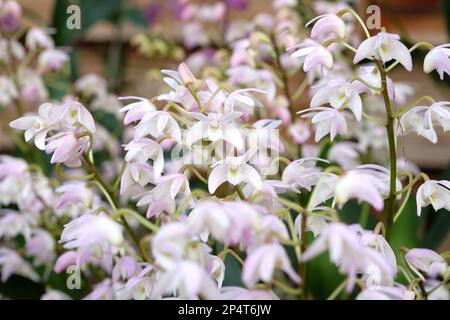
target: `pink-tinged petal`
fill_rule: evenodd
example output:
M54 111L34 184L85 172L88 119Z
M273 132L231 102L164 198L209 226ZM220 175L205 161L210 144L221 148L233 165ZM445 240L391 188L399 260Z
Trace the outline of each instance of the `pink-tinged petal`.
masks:
M41 131L35 135L35 144L37 148L41 150L45 150L45 144L47 133L46 131Z
M310 107L313 108L321 106L328 103L329 102L330 90L328 87L323 87L325 88L321 88L316 92L311 100Z
M239 150L241 150L243 147L243 139L241 133L239 129L231 128L227 129L226 129L224 134L223 139L228 142L234 146Z
M31 128L36 118L35 116L25 116L10 122L9 126L15 129L26 130Z
M189 146L196 142L205 138L206 136L207 131L206 131L208 126L206 122L202 121L198 121L200 122L195 123L189 130L186 136L186 144Z
M375 48L376 40L378 40L374 37L370 37L372 38L367 39L362 42L358 48L353 61L355 64L361 61L366 58L370 57L372 55Z
M412 71L412 59L411 54L408 49L404 44L399 41L397 41L393 40L392 42L391 40L391 47L393 51L392 53L393 57L401 63L408 71Z
M73 134L70 134L65 137L60 139L64 140L60 142L56 149L51 159L51 164L63 162L67 160L69 156L73 151L73 150L77 145L77 140Z
M256 189L261 189L262 185L262 181L260 175L257 170L250 165L248 164L243 164L241 169L242 179L244 181L248 183L254 187Z
M210 194L214 194L214 193L218 187L226 181L227 181L227 167L225 164L221 164L214 167L209 176L208 181L208 190Z
M76 265L77 257L77 253L74 251L68 251L59 256L55 263L54 270L56 273L60 273L66 270L69 266Z
M96 132L95 123L93 118L91 114L85 107L80 104L78 107L78 122L84 126L90 133L94 133Z

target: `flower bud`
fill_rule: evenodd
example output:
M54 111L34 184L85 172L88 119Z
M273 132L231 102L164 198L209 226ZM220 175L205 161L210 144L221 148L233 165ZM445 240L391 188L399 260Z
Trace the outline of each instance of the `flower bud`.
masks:
M15 1L10 0L3 3L2 6L0 2L0 28L9 33L15 32L19 29L22 16L22 10L19 4Z

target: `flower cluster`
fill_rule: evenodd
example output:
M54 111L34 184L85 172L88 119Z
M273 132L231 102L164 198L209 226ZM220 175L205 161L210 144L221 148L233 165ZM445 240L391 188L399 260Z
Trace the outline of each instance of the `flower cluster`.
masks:
M320 0L304 13L317 12L318 16L303 22L295 1L273 0L273 14L262 13L247 22L228 21L228 11L246 7L246 1L219 1L209 5L183 0L176 6L183 25L183 45L193 53L174 70L161 70L165 91L153 97L124 96L119 99L108 93L104 79L88 74L75 83L72 96L68 95L61 101L42 103L36 112L20 114L9 126L24 132L25 142L51 155L50 163L55 165L54 172L46 175L40 166L8 155L0 156L0 281L5 282L14 274L47 285L51 273L62 277L74 267L81 271L88 294L84 299L293 299L353 297L357 299L448 299L449 255L426 248L400 248L392 244L396 224L405 216L414 186L423 180L416 193L417 216L425 206L450 211L450 181L431 179L412 164L397 159L397 137L412 132L437 143L436 126L450 131L450 103L425 97L408 106L402 106L415 89L390 77L390 72L400 64L410 72L413 67L411 52L422 45L430 49L423 63L425 73L436 70L442 78L450 72L448 45L434 47L423 42L408 50L398 35L382 31L372 36L354 10L345 5L328 5ZM67 57L55 48L46 30L32 28L24 40L29 51L39 52L38 69L42 72L61 69ZM338 272L337 284L324 294L307 284L321 270L316 262L326 253L327 268ZM7 32L16 32L20 11L11 0L0 4L0 27ZM122 135L114 136L95 116L101 107L125 127ZM42 299L69 299L71 293L61 288L50 288ZM1 86L7 94L16 92L15 83L9 78ZM26 156L36 155L36 149L20 139ZM358 208L359 223L351 222L351 206ZM22 99L10 94L7 106ZM6 47L21 46L6 37ZM211 34L207 31L218 24L221 32ZM309 99L308 108L296 108ZM299 87L295 79L300 75L303 79ZM108 160L101 159L106 149Z

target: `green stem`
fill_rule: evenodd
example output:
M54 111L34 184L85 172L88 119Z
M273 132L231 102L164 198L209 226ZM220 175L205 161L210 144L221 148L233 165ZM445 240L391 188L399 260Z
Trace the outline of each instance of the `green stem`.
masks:
M370 210L370 206L368 203L364 202L362 205L362 206L359 223L363 228L365 228L367 224L369 216Z
M386 201L385 213L386 235L386 239L388 243L391 236L393 221L395 213L396 187L396 175L397 171L395 130L394 126L395 122L388 93L387 80L387 74L381 61L377 60L377 66L380 72L381 81L383 89L383 95L386 111L386 129L388 138L390 165L390 186L389 195Z
M370 38L371 36L366 26L359 15L352 9L344 9L340 11L336 14L336 15L340 17L348 13L349 14L353 15L358 22L361 26L362 27L367 38Z
M330 295L327 299L328 300L335 300L337 297L345 287L347 283L347 279L345 279Z
M246 199L244 194L241 188L239 187L241 186L236 185L235 188L236 191L240 198L240 199L245 201Z

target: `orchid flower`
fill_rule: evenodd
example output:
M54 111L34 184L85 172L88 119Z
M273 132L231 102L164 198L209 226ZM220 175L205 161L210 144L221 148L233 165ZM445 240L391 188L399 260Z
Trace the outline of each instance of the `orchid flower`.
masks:
M347 122L344 115L336 109L332 108L318 107L313 107L300 112L305 114L301 117L306 118L312 118L311 122L316 125L315 141L317 142L321 140L326 135L330 134L331 141L333 141L337 134L343 134L347 133Z
M400 36L398 35L384 32L380 32L375 36L371 37L363 41L358 48L354 58L354 63L356 64L364 59L372 56L380 60L384 63L388 62L394 59L400 62L408 71L412 71L412 60L411 55L407 47L400 41Z
M331 69L334 63L332 54L324 47L317 43L312 40L307 40L302 43L295 46L287 49L289 51L296 49L298 49L291 54L291 57L295 58L299 58L301 63L303 63L303 70L307 73L311 71L315 68L319 68L323 74L323 68Z
M59 129L60 121L64 115L65 110L59 106L53 105L49 103L44 103L39 108L38 115L34 116L35 115L25 116L15 120L10 123L11 127L16 129L25 130L25 140L29 141L34 138L35 143L36 147L41 150L45 150L45 142L47 135L49 131Z
M450 182L443 180L438 181L434 180L430 180L425 182L421 185L417 191L416 199L417 209L417 215L420 216L421 214L422 207L425 207L431 204L436 212L437 211L444 208L450 212Z
M147 99L136 97L121 97L120 100L136 99L139 101L131 103L120 109L120 112L126 112L124 119L124 125L128 125L133 122L139 121L143 118L145 114L150 113L156 111L156 107Z
M157 139L168 137L176 141L181 142L181 132L180 128L178 124L168 112L164 111L154 111L156 112L147 113L143 116L140 122L136 128L135 138L140 139L148 135L152 136L152 138Z
M222 140L227 141L239 150L243 148L243 138L238 128L233 125L233 121L239 118L243 114L240 112L232 112L225 115L214 113L209 113L206 116L199 113L191 113L191 116L199 121L190 128L186 136L186 143L188 146L200 140L205 140L213 142L213 143Z
M445 44L433 48L426 56L424 60L423 69L425 73L429 73L436 69L439 75L441 80L443 80L445 72L448 76L450 73L450 44Z
M340 80L332 80L322 87L316 92L311 101L311 108L316 108L324 105L329 103L334 109L341 110L347 108L351 110L355 117L357 121L360 121L362 116L362 101L358 91L356 87L352 83L339 81Z
M39 281L39 277L37 273L33 269L26 260L23 259L17 252L6 247L0 247L0 268L2 272L1 278L1 282L4 283L14 274L20 275L29 279L35 282Z
M242 275L242 280L247 287L252 287L260 280L266 283L270 283L274 274L275 268L279 268L283 271L296 283L300 283L301 279L296 273L290 264L288 257L282 246L278 244L275 243L269 244L262 245L250 253L245 262Z
M402 286L398 285L393 287L385 286L372 286L365 289L360 293L358 295L356 299L359 300L414 300L415 296L414 292Z
M443 276L448 269L448 265L444 258L435 252L429 249L414 248L405 253L405 259L411 269L423 280L425 279L421 271L431 278L434 278L440 275Z
M346 27L345 23L341 18L334 14L325 14L316 17L308 22L305 26L306 27L314 23L314 25L311 31L311 38L321 40L329 38L333 36L337 36L342 39L346 37Z
M411 132L415 132L419 135L429 140L433 143L437 143L437 134L434 128L436 126L441 126L445 132L450 130L450 102L446 101L437 102L428 107L424 106L417 106L406 112L400 119L400 123L405 134Z
M172 215L175 211L176 203L175 199L178 194L183 194L185 198L190 196L189 182L184 174L170 174L172 175L162 176L155 181L156 187L151 191L143 195L137 203L138 206L144 206L148 205L147 219L164 211Z
M215 163L211 172L208 179L208 190L212 195L220 185L227 181L233 185L238 185L242 182L245 182L253 186L254 188L259 189L261 188L262 182L260 175L257 170L246 162L244 156L240 156L236 157L228 157Z

